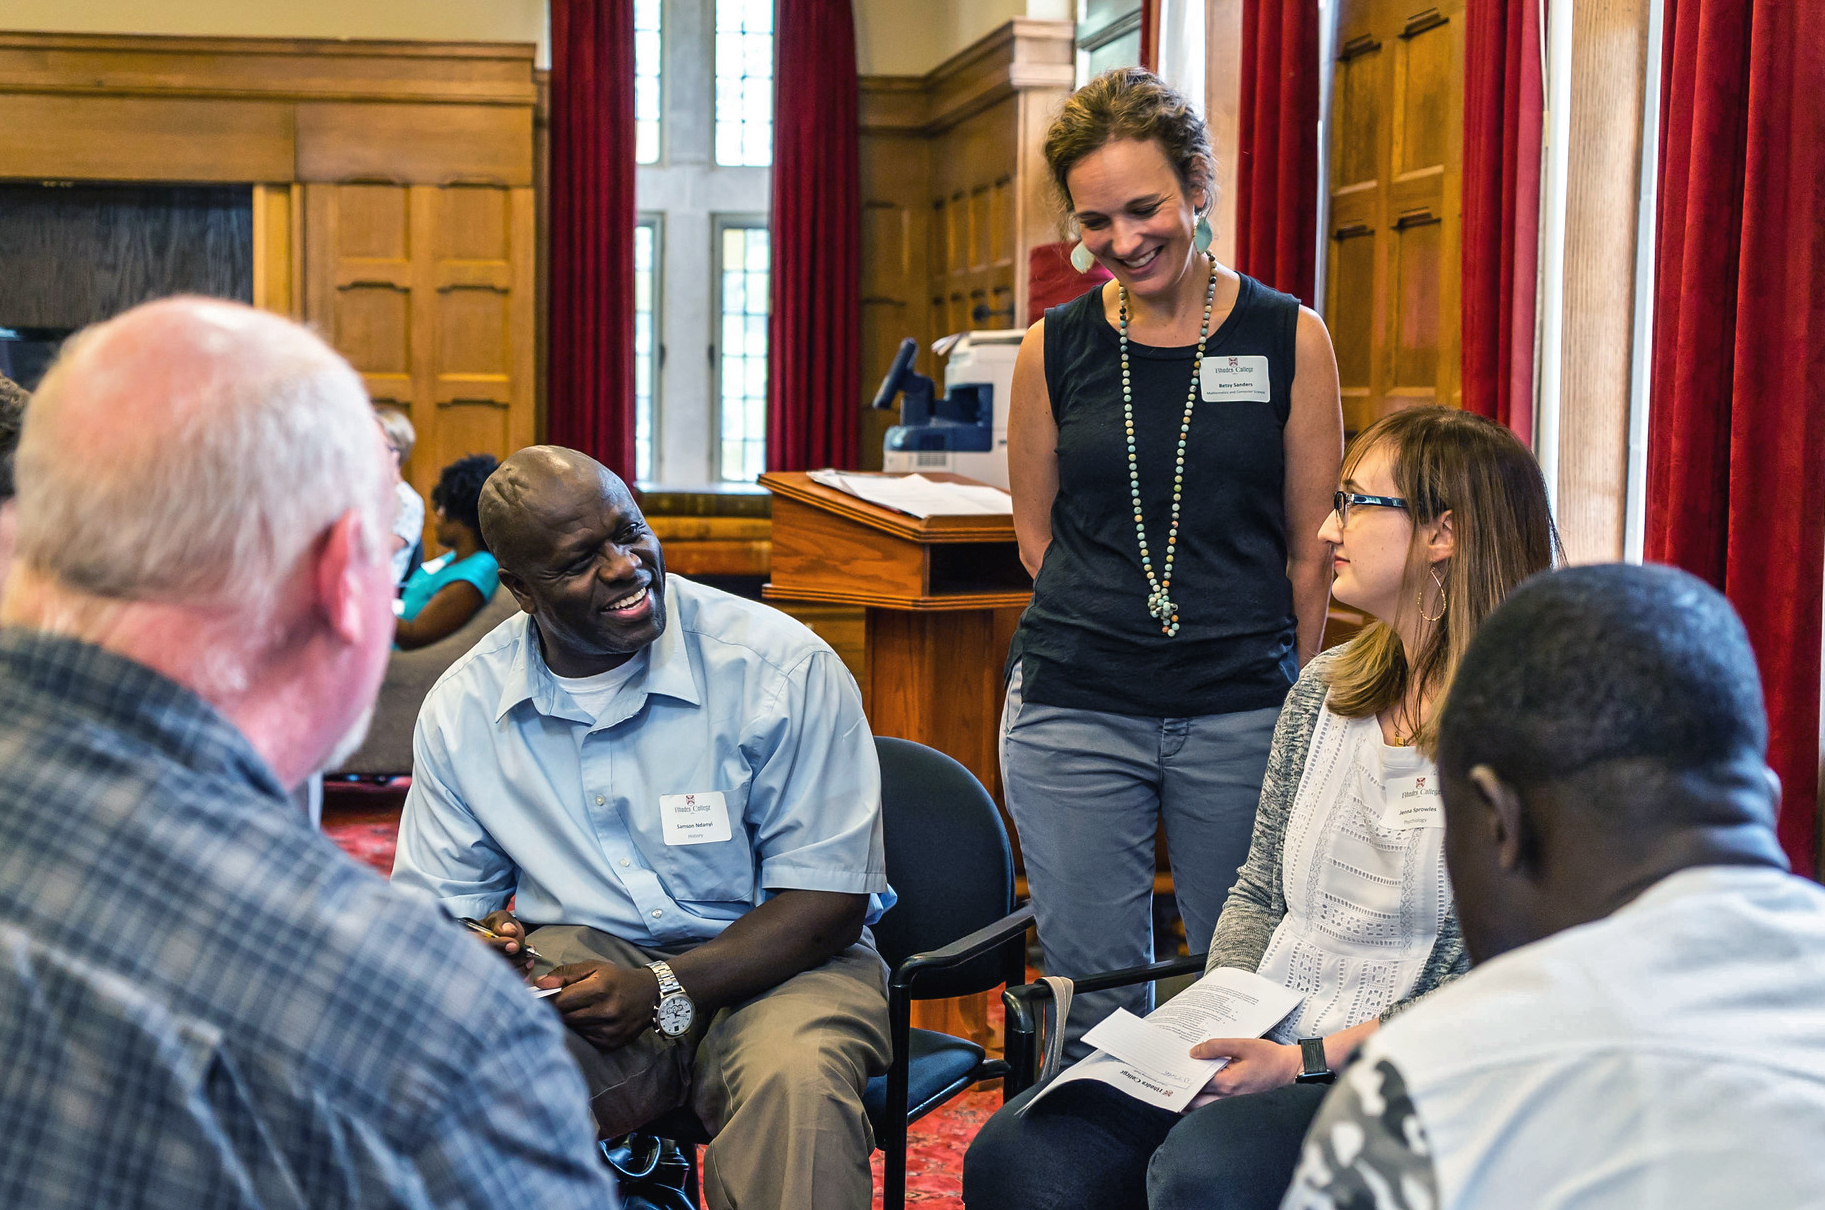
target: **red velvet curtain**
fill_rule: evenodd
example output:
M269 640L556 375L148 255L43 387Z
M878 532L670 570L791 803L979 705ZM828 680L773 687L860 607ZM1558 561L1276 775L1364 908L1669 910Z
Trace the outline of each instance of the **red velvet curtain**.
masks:
M860 417L860 214L858 92L854 26L850 0L780 0L776 17L775 140L771 219L772 259L769 361L767 464L771 471L856 466Z
M1482 0L1467 7L1461 259L1462 377L1463 408L1499 421L1531 444L1540 173L1543 103L1539 31L1539 0Z
M1822 570L1825 554L1825 314L1825 28L1815 7L1784 0L1666 0L1658 227L1647 496L1647 557L1693 571L1725 591L1741 614L1757 653L1769 710L1771 764L1786 788L1779 835L1796 871L1816 873Z
M1318 219L1319 19L1317 0L1246 0L1243 11L1240 85L1236 268L1314 306L1316 240Z
M549 271L548 440L586 452L628 480L634 478L634 277L635 169L633 95L634 68L632 0L551 0L550 259Z

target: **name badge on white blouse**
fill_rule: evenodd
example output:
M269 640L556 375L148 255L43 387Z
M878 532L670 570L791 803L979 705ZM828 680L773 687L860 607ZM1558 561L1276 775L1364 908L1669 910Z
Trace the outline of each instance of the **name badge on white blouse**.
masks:
M1202 398L1206 401L1244 401L1269 402L1271 398L1268 359L1265 355L1204 356L1200 369L1200 385Z
M683 794L664 795L659 798L664 842L668 845L690 845L727 841L733 836L723 793L716 791Z
M1383 827L1398 829L1413 829L1445 826L1437 772L1430 773L1391 778L1386 783L1387 800L1380 822Z

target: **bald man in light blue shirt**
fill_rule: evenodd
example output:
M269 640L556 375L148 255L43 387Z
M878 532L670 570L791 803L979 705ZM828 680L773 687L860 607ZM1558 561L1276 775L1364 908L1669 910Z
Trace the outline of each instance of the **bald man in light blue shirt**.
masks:
M402 820L394 881L430 892L457 916L483 917L504 954L556 993L605 1138L684 1105L716 1136L705 1154L704 1187L710 1206L855 1207L869 1203L871 1137L861 1105L862 1087L888 1062L885 969L863 931L894 901L885 876L876 756L854 681L827 644L778 611L664 573L662 552L623 482L584 454L536 446L505 461L483 491L481 527L523 612L491 632L432 688L417 724L414 781Z

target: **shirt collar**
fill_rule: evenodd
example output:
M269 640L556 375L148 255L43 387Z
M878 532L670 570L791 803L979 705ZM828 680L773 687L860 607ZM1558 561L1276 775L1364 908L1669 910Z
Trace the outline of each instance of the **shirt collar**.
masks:
M524 614L524 628L503 683L495 717L497 723L521 702L529 702L542 715L609 727L639 712L649 695L666 696L694 706L702 706L702 693L696 679L675 610L671 611L660 637L633 657L645 665L636 671L599 720L592 717L575 705L544 661L536 620ZM677 581L668 578L667 605L674 600L670 589Z

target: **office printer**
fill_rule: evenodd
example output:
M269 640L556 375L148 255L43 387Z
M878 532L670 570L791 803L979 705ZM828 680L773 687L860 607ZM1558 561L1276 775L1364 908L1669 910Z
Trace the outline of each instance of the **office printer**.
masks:
M875 408L892 409L896 396L902 396L901 423L888 430L884 440L884 469L889 472L949 471L1004 488L1008 487L1007 418L1014 364L1024 332L1017 330L992 330L957 333L934 343L932 352L941 358L948 354L944 375L946 395L936 399L934 380L912 369L918 342L909 336L903 342L872 404Z

